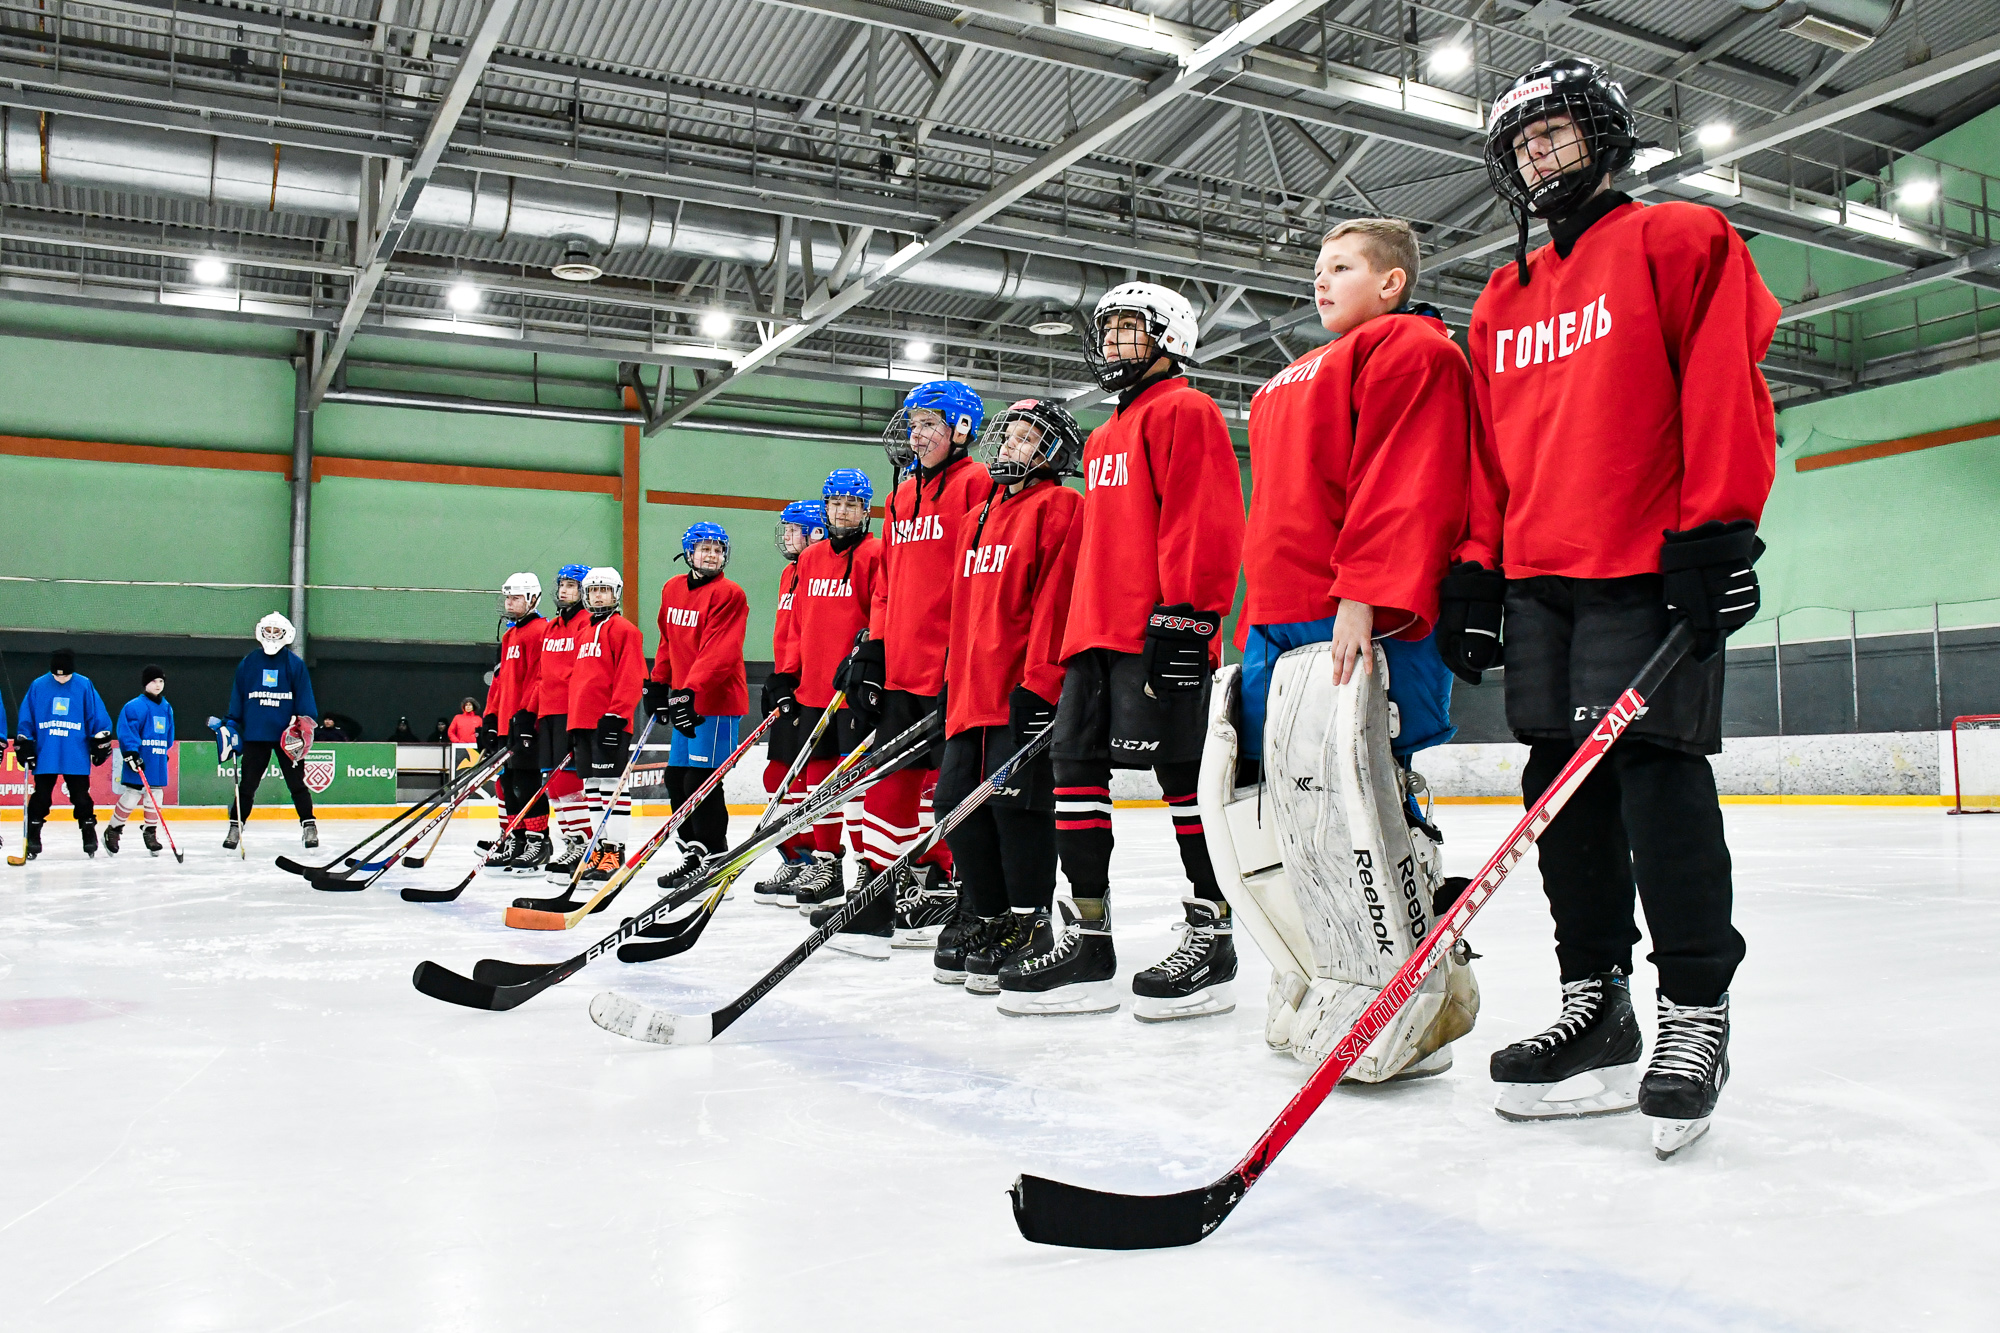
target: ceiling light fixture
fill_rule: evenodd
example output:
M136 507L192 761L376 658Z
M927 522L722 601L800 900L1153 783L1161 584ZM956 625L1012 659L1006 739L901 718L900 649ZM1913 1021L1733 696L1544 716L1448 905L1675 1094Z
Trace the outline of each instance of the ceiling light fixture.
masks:
M1917 178L1903 184L1897 192L1898 201L1911 207L1924 207L1934 202L1939 196L1939 186L1936 180L1928 178Z
M711 311L701 315L698 326L701 333L708 338L718 340L728 335L733 327L733 318L726 313L719 311Z
M1719 147L1731 141L1734 136L1733 128L1726 123L1714 122L1701 127L1697 133L1697 142L1704 148Z
M216 285L228 280L229 268L222 260L213 256L205 256L196 260L191 267L191 275L196 282L208 285Z
M595 280L603 275L603 269L592 261L588 245L580 239L572 238L565 242L564 259L551 268L552 275L561 280L572 282L586 282Z
M480 291L469 282L460 280L446 290L446 303L454 312L465 313L470 312L479 306L481 299Z
M1431 54L1428 62L1431 69L1440 76L1451 77L1466 72L1472 66L1472 56L1466 48L1455 41L1437 47Z
M1070 333L1074 326L1072 317L1068 312L1055 308L1040 311L1028 326L1030 332L1039 336L1058 336Z
M905 343L903 350L906 360L918 362L928 361L932 356L934 349L931 343L919 337L911 339Z

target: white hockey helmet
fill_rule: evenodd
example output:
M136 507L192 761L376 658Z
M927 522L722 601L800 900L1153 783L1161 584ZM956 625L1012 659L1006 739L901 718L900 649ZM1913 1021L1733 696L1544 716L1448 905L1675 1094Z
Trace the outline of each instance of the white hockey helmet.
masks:
M590 569L581 582L581 589L587 601L590 590L597 587L604 587L612 590L615 598L622 598L623 584L622 575L616 568L607 566L598 566Z
M273 611L260 619L254 631L257 641L267 655L275 655L296 640L296 629L286 616Z
M537 608L542 591L538 576L531 572L518 572L511 575L504 581L500 590L502 616L506 617L506 598L520 596L528 599L525 613L531 613Z
M1156 354L1164 354L1182 362L1192 356L1198 340L1198 321L1192 304L1182 295L1157 284L1130 281L1108 290L1095 306L1090 334L1084 341L1085 357L1101 387L1114 392L1137 382L1153 362L1154 356L1107 358L1103 350L1103 328L1108 318L1117 313L1137 313L1144 317Z

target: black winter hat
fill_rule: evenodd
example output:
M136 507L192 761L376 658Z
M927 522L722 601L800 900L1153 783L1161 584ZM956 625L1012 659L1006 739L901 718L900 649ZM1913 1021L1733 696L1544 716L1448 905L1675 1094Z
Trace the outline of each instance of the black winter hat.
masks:
M50 669L53 674L74 674L76 661L73 649L66 647L52 650L50 657Z
M162 668L155 664L146 664L141 671L141 683L142 689L153 681L159 679L164 679L166 674Z

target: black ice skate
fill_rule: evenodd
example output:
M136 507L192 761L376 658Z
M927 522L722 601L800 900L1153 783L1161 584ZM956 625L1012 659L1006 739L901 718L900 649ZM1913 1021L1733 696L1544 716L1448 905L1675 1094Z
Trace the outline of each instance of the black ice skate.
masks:
M482 850L486 852L484 866L497 874L513 874L526 834L518 830L507 837L483 845Z
M542 873L548 862L552 851L548 836L539 832L526 832L517 834L520 840L517 850L512 853L504 871L511 875L531 876Z
M142 839L146 848L152 855L157 856L163 849L156 827L146 824L142 829Z
M913 866L898 887L895 916L895 936L892 947L899 949L933 949L940 931L951 919L957 906L958 890L939 865L929 865L919 871Z
M814 851L811 863L800 872L793 883L794 902L802 915L810 916L813 909L825 903L837 901L845 896L844 859L835 854ZM860 868L866 870L866 862Z
M241 840L241 827L239 822L233 820L229 823L223 846L225 850L238 850Z
M1577 1118L1621 1113L1635 1109L1642 1040L1631 1005L1628 980L1615 969L1563 985L1564 1005L1557 1022L1546 1031L1497 1051L1491 1056L1490 1073L1499 1088L1495 1111L1505 1120L1524 1121Z
M544 878L550 882L568 884L573 880L582 860L585 844L582 840L572 838L566 839L562 852L553 859L547 862L544 868Z
M1679 1006L1662 995L1657 996L1658 1022L1654 1055L1638 1090L1638 1107L1651 1122L1655 1156L1664 1161L1702 1137L1709 1129L1709 1119L1730 1073L1727 1054L1729 1032L1728 995L1716 1006Z
M827 941L828 947L850 955L876 961L884 961L889 958L894 934L894 910L886 890L860 910L850 922Z
M24 859L31 860L38 858L43 851L41 837L43 820L31 820L26 822L24 829Z
M1134 1015L1139 1021L1155 1022L1231 1013L1235 1006L1232 991L1237 965L1231 921L1219 912L1219 905L1196 897L1183 898L1185 921L1175 928L1182 935L1177 947L1158 963L1133 976Z
M965 989L968 994L991 995L999 991L999 974L1003 966L1028 951L1045 952L1055 943L1047 912L1019 912L1010 910L983 925L967 943L964 957Z
M659 888L671 890L682 887L693 880L705 864L700 849L676 840L661 859L669 868L655 880Z
M1027 951L1014 958L999 973L998 1011L1013 1016L1089 1014L1115 1011L1121 1003L1112 983L1117 964L1107 918L1085 922L1071 899L1056 900L1064 921L1045 952Z
M304 848L309 850L316 849L320 846L320 842L315 819L307 819L302 821L301 828L302 843Z
M119 854L122 837L125 825L114 822L106 830L104 836L104 847L108 854L115 855Z
M795 892L797 879L811 864L812 858L809 853L796 860L785 860L772 875L754 885L753 894L755 901L777 906L797 907Z
M964 895L960 894L952 917L940 930L933 951L933 979L941 984L962 985L966 981L965 958L984 919L975 913Z
M87 857L94 858L100 845L95 820L78 820L78 825L83 849Z

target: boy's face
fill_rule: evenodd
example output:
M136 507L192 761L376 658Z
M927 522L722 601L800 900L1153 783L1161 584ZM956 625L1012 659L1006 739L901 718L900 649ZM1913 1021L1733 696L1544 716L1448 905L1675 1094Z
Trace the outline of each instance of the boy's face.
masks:
M1333 238L1322 246L1315 268L1315 304L1324 329L1339 337L1363 323L1396 308L1401 301L1407 277L1401 268L1378 271L1366 249L1362 236L1351 233Z
M1100 325L1101 351L1105 361L1138 360L1150 363L1155 357L1154 344L1144 315L1135 311L1115 311L1110 313Z
M866 501L857 496L840 495L827 498L825 504L829 523L837 527L850 530L861 526L868 518L868 506Z
M563 603L574 606L582 600L582 592L580 584L576 579L559 579L557 586L558 600Z
M921 466L927 469L937 467L947 459L954 443L953 430L942 414L935 410L920 408L909 412L909 434L912 447Z
M145 693L155 699L162 698L166 685L165 677L160 677L147 682L143 688Z
M1555 113L1545 118L1527 122L1516 135L1512 144L1518 171L1525 187L1531 191L1548 179L1587 167L1591 160L1587 142L1569 113Z
M586 597L589 607L593 609L603 609L614 608L618 602L618 591L606 585L594 585L586 591Z
M783 528L783 543L785 554L793 556L801 554L808 544L807 532L801 524L785 524Z
M703 540L696 543L689 557L691 566L700 572L713 573L721 570L726 560L726 549L722 543L709 540Z
M1042 445L1042 430L1033 422L1022 417L1009 422L1000 452L1004 459L1032 467L1040 456Z
M506 616L511 619L518 619L526 615L529 609L529 598L523 594L507 594L503 600L503 609Z

